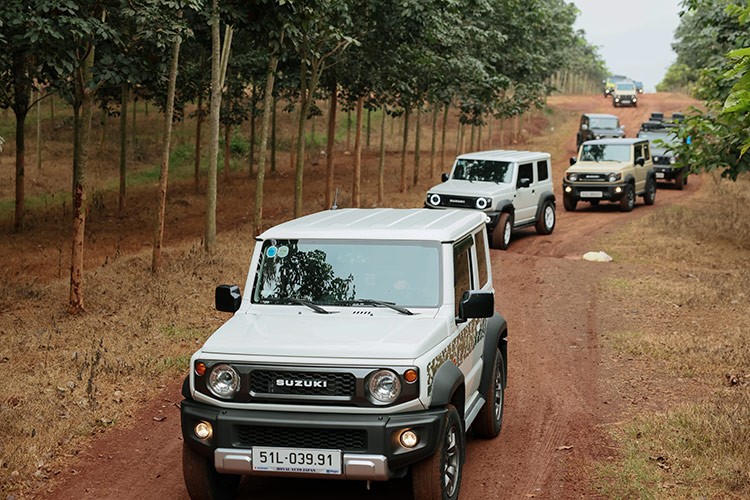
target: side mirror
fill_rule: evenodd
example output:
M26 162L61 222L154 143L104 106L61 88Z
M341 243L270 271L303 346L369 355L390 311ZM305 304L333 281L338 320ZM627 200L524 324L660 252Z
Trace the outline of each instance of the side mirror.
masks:
M577 158L575 157L570 157L569 162L570 166L572 166L577 163Z
M241 294L239 287L235 285L221 285L215 288L215 306L218 311L234 313L239 309L242 301Z
M588 125L584 123L585 124L581 124L581 130L585 131L588 130Z
M446 182L449 178L449 174L447 173L442 173L441 176L441 180L442 182Z
M531 184L532 180L528 178L521 178L518 183L518 187L521 188L528 188Z
M635 162L636 165L643 167L645 164L645 159L642 157L638 157Z
M488 318L494 316L494 293L485 291L465 291L462 296L459 306L459 320L463 321L474 318Z

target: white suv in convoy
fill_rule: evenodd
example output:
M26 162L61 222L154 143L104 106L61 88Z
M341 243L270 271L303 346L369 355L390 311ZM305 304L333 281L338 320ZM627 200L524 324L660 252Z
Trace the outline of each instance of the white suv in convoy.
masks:
M458 499L465 458L467 429L484 438L497 437L502 425L507 371L507 325L495 310L493 283L486 232L486 216L479 211L406 209L348 209L325 211L280 224L257 237L243 295L237 286L222 285L216 289L216 309L234 313L191 358L189 375L184 384L181 411L184 480L191 498L231 498L236 492L242 475L280 476L375 481L411 476L415 499Z
M499 249L508 249L512 230L535 225L537 233L547 235L553 232L555 224L555 210L556 204L553 188L550 153L508 150L493 150L460 155L456 159L450 173L442 176L443 183L432 187L426 195L425 208L462 208L484 211L489 217L488 225L491 247Z

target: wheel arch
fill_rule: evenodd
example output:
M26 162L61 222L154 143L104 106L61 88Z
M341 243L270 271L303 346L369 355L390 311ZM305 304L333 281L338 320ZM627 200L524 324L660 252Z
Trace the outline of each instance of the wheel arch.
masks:
M485 393L489 385L493 383L492 376L493 369L492 362L496 348L499 349L503 359L503 367L505 384L507 387L507 322L499 313L495 312L492 318L489 319L487 324L486 335L483 351L483 360L482 375L479 388L481 394Z
M543 191L540 195L535 216L535 220L539 218L545 203L549 201L552 203L554 208L556 208L556 198L553 192L549 191Z
M451 361L446 361L440 367L435 374L433 384L432 396L430 404L430 408L435 408L444 407L448 404L454 404L463 421L465 414L465 383L463 374L459 368Z

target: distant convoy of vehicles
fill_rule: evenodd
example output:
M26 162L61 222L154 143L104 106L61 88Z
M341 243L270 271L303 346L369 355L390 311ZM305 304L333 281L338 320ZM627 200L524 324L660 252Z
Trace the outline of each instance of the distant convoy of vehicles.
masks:
M613 107L628 106L637 107L638 98L638 94L643 94L643 83L639 81L635 81L623 75L611 75L602 82L604 86L603 93L605 98L611 97L612 101Z

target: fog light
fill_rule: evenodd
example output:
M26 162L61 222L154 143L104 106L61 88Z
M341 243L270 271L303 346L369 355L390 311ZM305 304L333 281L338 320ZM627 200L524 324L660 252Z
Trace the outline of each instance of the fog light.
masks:
M618 187L615 188L615 193L619 193L618 194L622 192L622 188L618 186Z
M406 448L414 448L419 442L419 437L414 431L410 430L405 430L407 431L402 432L399 439L402 446Z
M212 427L209 423L205 422L200 422L195 425L194 431L196 436L200 439L204 440L210 438L212 435Z
M572 192L572 188L570 186L566 186L565 188L565 192L570 193Z

